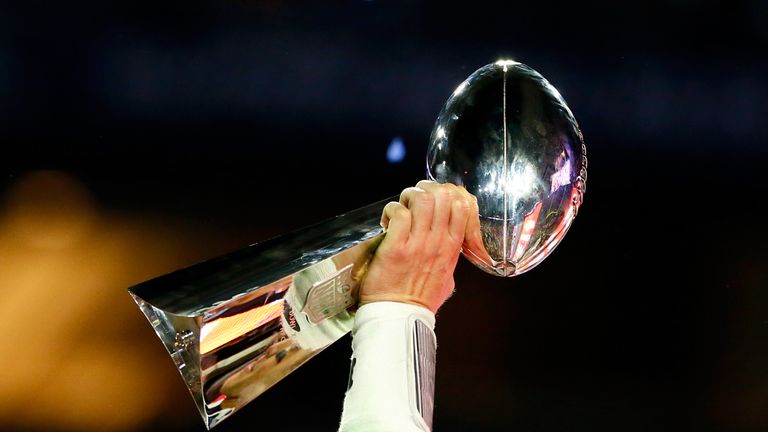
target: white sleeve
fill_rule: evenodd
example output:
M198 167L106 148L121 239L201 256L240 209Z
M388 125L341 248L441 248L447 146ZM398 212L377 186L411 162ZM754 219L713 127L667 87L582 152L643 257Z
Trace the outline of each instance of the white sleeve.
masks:
M362 306L357 312L352 333L353 337L353 353L349 387L345 397L340 432L422 432L431 430L434 390L434 378L436 350L436 339L434 333L435 315L424 307L395 302L374 302Z

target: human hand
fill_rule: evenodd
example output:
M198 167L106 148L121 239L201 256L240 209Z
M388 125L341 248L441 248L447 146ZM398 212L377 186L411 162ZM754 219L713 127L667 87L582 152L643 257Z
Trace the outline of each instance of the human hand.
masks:
M464 189L451 184L442 184L425 180L401 193L400 202L392 202L386 205L383 212L381 222L386 231L386 235L376 251L360 289L360 305L378 301L393 301L421 305L435 313L453 292L454 286L453 274L468 225L478 220L478 209L476 199Z

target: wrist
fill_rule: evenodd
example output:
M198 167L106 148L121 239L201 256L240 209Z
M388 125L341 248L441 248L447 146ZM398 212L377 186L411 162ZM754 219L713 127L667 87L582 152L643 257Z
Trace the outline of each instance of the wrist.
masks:
M414 304L397 301L388 301L382 300L364 304L359 307L355 315L355 320L353 332L371 322L386 320L406 320L410 318L417 318L421 320L432 329L434 329L435 323L435 314L428 308L419 304Z
M362 295L359 302L360 307L370 304L382 302L395 303L400 303L425 308L434 315L437 311L437 307L431 306L420 297L406 294L394 293L380 293L378 294L372 294Z

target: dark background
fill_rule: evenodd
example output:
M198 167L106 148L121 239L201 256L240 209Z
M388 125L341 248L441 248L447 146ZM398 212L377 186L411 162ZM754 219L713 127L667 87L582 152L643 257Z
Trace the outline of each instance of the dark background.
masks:
M133 230L135 249L154 250L171 241L180 254L159 264L137 251L123 279L96 286L127 302L127 285L395 194L424 177L424 154L434 119L453 88L478 67L504 57L527 63L547 77L565 97L584 131L589 157L589 182L584 205L563 244L536 270L515 279L492 278L462 261L456 274L458 292L440 311L435 430L592 431L768 431L768 236L764 224L768 107L768 3L761 1L497 2L145 1L93 3L22 1L0 5L0 186L6 215L45 213L54 220L59 211L57 187L83 195L105 228L127 219L146 228ZM340 417L350 349L344 338L221 426L218 430L334 430ZM125 314L135 341L148 341L136 364L165 376L143 398L152 407L121 423L101 423L107 428L203 430L195 407L138 310ZM62 421L36 402L32 388L30 395L0 416L19 429L100 429L91 417L131 408L120 401L129 391L91 394L93 407ZM88 344L88 335L109 317L110 299L85 328L67 333L73 344ZM408 151L400 164L386 161L387 147L398 136ZM49 406L67 405L67 398L54 396ZM18 286L0 286L0 297ZM24 253L29 263L38 262L35 253ZM55 289L49 299L68 297Z

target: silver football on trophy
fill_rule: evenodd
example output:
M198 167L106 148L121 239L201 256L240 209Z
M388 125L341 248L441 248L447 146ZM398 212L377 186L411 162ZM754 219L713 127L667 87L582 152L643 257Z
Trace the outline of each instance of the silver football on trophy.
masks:
M432 180L462 185L477 198L480 216L479 229L469 233L463 252L466 258L485 271L499 276L513 276L526 272L539 263L556 247L567 231L582 201L587 175L586 151L581 133L573 115L558 91L536 71L523 64L508 60L503 60L480 68L457 87L440 113L432 133L427 158L428 175Z

